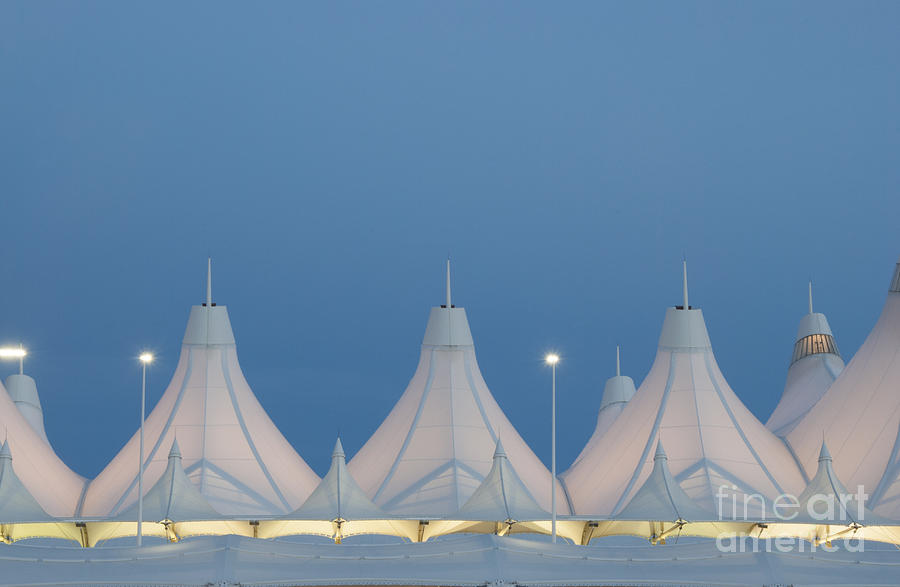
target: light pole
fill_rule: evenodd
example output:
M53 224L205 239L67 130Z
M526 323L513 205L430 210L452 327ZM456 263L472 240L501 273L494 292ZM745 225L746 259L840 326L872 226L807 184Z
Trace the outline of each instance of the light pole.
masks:
M556 544L557 538L557 519L556 496L556 483L557 479L556 468L556 366L559 361L559 356L553 353L546 355L545 360L547 364L551 366L552 372L552 398L551 443L551 471L552 475L551 486L551 524L552 542Z
M141 408L139 452L139 473L138 477L139 485L138 508L137 533L137 547L142 546L143 499L144 447L144 429L145 411L146 381L147 365L153 361L153 355L144 351L139 358L142 364L142 381Z
M19 363L19 373L20 375L24 373L23 365L24 357L28 354L21 345L18 347L8 347L0 348L0 359L18 359Z

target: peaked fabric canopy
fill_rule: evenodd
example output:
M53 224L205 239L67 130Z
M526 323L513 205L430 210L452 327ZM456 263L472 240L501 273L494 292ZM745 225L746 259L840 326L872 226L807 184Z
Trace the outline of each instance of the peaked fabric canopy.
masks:
M71 523L57 521L47 514L19 479L13 467L11 451L8 442L4 442L0 451L0 540L7 543L29 538L42 537L59 538L77 540L79 536L78 529Z
M182 456L176 439L169 450L167 466L163 474L151 488L145 493L143 501L143 512L144 520L159 522L164 521L172 522L213 520L221 517L189 480L183 469ZM138 507L136 503L129 508L116 516L119 520L132 521L137 519Z
M823 440L821 447L816 474L798 498L799 504L797 522L814 522L832 524L844 524L876 525L884 522L864 506L865 502L860 500L844 486L833 469L833 459L826 444Z
M810 313L804 316L799 325L792 361L790 365L784 390L781 399L765 425L778 436L785 436L808 411L817 403L845 367L840 355L825 314L812 312L812 306L810 302Z
M63 463L46 440L26 419L17 407L4 386L0 383L0 429L4 430L10 451L16 455L16 476L45 512L53 516L62 517L73 516L84 490L87 480L75 473Z
M243 523L225 520L206 500L188 478L183 469L182 456L176 439L169 450L167 466L163 474L145 494L143 501L143 534L164 537L173 542L184 536L218 534L232 534L251 535L249 526ZM139 510L137 503L116 516L116 522L88 522L86 533L88 546L92 546L101 541L119 537L136 535Z
M456 516L461 520L488 521L533 521L546 520L550 517L547 511L540 507L523 483L510 463L499 439L496 445L491 469L478 488L460 509Z
M598 523L596 529L586 528L582 542L587 545L593 537L615 535L631 535L645 538L654 543L664 543L669 535L685 535L711 537L732 533L740 529L726 522L710 521L710 514L698 506L675 481L668 467L668 459L661 442L658 442L650 474L626 506L611 520Z
M281 519L261 522L258 534L262 539L295 534L316 534L329 536L339 542L344 538L352 535L377 533L415 539L417 530L417 521L397 520L386 514L366 496L347 469L342 442L338 439L335 445L329 470L314 491L300 508Z
M654 455L653 466L650 474L625 507L616 515L616 519L632 521L647 520L669 522L709 519L709 513L697 505L684 491L672 476L667 463L668 459L660 440Z
M300 508L288 517L302 519L333 520L341 519L345 520L382 519L386 517L383 511L368 498L347 469L343 447L339 438L334 447L331 467L318 486Z
M8 442L4 442L0 451L0 523L5 524L23 522L40 522L52 520L51 516L49 516L21 482L13 469L11 452Z
M669 447L668 465L679 484L688 496L712 515L718 515L721 493L742 495L760 494L770 498L785 491L799 492L805 483L793 459L781 441L763 426L741 402L729 386L717 365L701 310L689 307L686 300L685 306L667 309L656 357L649 374L621 414L590 452L584 455L562 476L577 513L581 515L615 515L623 510L652 471L652 450L660 439ZM743 517L745 512L722 512L726 518ZM762 513L751 510L746 514L755 517ZM760 507L755 500L750 506Z
M852 487L863 484L875 513L900 520L900 403L900 269L900 262L895 268L884 307L876 324L857 353L819 401L785 438L808 474L814 473L819 443L824 435L834 455L834 467L838 476Z
M551 514L536 502L510 462L500 440L498 440L494 451L492 467L480 485L458 512L441 521L431 521L428 526L422 529L422 538L427 539L437 536L454 533L492 533L500 535L519 533L551 533ZM583 527L582 521L558 521L558 533L575 541L581 538Z
M246 517L284 514L298 508L319 482L318 478L277 429L251 390L239 366L235 343L226 307L208 303L192 308L178 364L170 384L145 422L145 487L157 481L167 468L165 449L178 439L187 476L204 497L221 515ZM121 451L89 486L81 514L88 516L117 515L136 502L139 440L137 432Z
M526 444L503 413L480 374L465 309L447 305L432 309L422 346L418 367L409 385L388 416L349 464L349 469L364 491L386 512L428 518L452 515L469 499L491 469L490 447L503 437L509 460L516 468L525 486L543 508L550 509L551 474ZM560 512L569 512L561 489L558 494Z
M781 509L781 522L769 523L763 537L782 536L800 537L815 543L829 542L838 538L850 539L856 538L896 541L896 528L888 529L881 527L887 522L867 508L865 502L857 492L848 491L834 471L832 457L824 440L821 446L816 474L794 504L790 503Z

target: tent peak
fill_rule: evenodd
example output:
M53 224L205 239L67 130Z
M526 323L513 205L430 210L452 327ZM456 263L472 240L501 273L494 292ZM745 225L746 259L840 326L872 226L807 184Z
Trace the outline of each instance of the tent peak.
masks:
M667 455L663 447L662 441L658 439L656 450L654 456L654 462L661 460L667 460Z
M494 459L501 458L508 458L503 447L501 440L500 441L499 437L496 443L495 451L493 457Z
M182 453L181 455L179 444L178 446L177 438L174 438L168 455L168 459L174 459L172 458L182 459Z
M4 440L1 448L0 446L0 459L7 459L11 461L12 457L8 442L8 440Z
M827 447L825 440L823 439L821 446L820 453L818 460L820 463L824 461L832 461L832 457Z
M338 435L332 454L332 458L341 457L345 457L345 454L340 437Z

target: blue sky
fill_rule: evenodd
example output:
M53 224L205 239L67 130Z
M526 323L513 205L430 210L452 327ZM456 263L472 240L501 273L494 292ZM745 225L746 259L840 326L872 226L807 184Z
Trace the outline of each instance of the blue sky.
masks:
M49 438L63 459L81 475L95 476L138 425L141 348L156 351L149 396L154 404L174 370L189 306L203 300L206 256L214 258L214 299L229 308L244 374L273 419L302 456L322 475L338 430L350 455L364 443L403 391L415 367L429 307L442 302L444 258L454 257L454 302L467 308L483 373L500 405L540 457L549 462L549 373L540 358L549 349L559 350L560 464L568 467L593 429L603 383L614 371L615 344L622 344L623 370L639 383L651 365L665 307L680 302L681 256L689 260L692 304L703 308L720 365L734 390L765 421L781 392L798 320L806 310L806 281L813 278L817 309L827 313L845 358L854 353L877 318L900 247L900 124L900 4L892 2L474 3L376 2L158 3L0 2L0 277L0 342L27 345L26 371L38 380Z

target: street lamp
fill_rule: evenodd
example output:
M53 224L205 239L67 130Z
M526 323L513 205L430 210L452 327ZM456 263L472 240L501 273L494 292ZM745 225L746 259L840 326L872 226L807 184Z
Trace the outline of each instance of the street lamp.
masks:
M19 363L19 373L20 375L24 373L23 364L24 358L27 354L26 350L21 345L18 347L6 347L0 348L0 359L18 359Z
M557 520L556 497L556 483L557 479L556 468L556 366L559 361L559 355L552 353L545 356L545 362L552 367L552 413L551 434L552 438L551 443L551 471L552 475L551 486L551 522L552 542L556 544L557 538Z
M141 408L139 454L139 473L138 477L139 483L138 509L137 532L137 547L142 546L143 499L144 447L144 431L145 409L146 383L146 377L147 367L153 360L153 355L145 351L138 357L142 364L142 383Z

